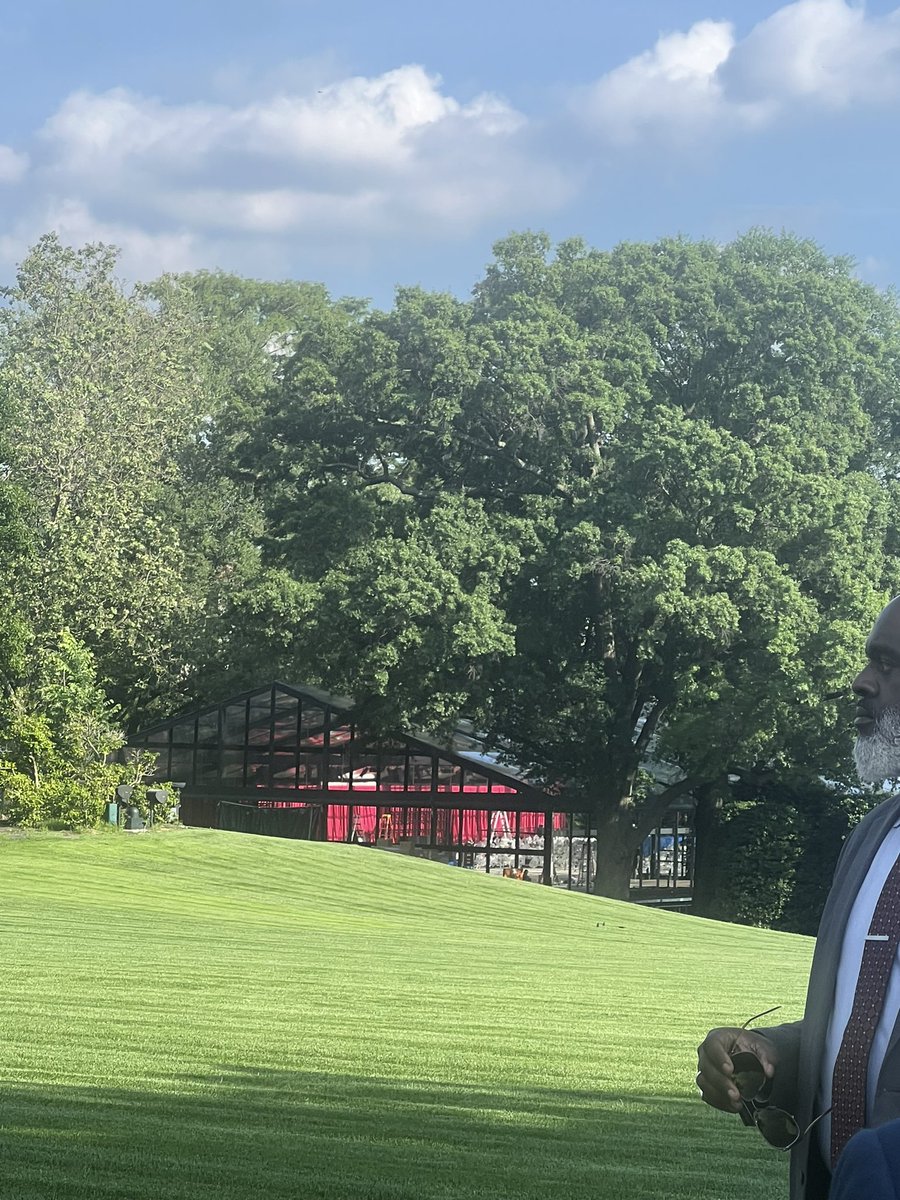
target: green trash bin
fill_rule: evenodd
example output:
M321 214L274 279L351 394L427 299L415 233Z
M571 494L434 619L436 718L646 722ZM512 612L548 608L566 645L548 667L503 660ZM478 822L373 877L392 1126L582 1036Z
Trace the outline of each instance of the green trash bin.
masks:
M106 823L114 826L118 826L118 802L111 801L106 803L104 819Z

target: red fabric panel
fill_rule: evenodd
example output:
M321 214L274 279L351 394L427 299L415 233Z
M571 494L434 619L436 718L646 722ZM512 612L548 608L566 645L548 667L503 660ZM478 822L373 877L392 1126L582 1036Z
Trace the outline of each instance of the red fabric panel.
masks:
M488 818L491 817L491 833L505 835L508 828L510 838L515 836L516 814L512 811L496 811L490 814L484 810L462 809L462 844L485 845L489 835ZM427 838L430 833L430 810L426 807L404 813L403 809L382 807L382 815L391 812L390 835L395 840L402 835L405 827L408 836ZM349 834L349 806L342 804L328 805L327 837L328 841L347 841ZM449 840L456 845L460 840L460 810L438 811L437 836L442 843ZM371 805L356 805L354 809L354 825L357 832L370 841L376 837L376 807ZM533 835L544 829L545 813L532 811L520 814L520 833L522 837ZM555 813L553 819L554 830L566 828L567 816L563 813Z

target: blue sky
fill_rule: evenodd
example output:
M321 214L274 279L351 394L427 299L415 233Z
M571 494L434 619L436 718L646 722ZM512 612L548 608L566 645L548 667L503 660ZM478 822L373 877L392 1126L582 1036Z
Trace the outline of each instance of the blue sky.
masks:
M529 5L521 0L456 0L451 6L398 0L155 1L152 6L95 0L31 0L28 6L0 3L0 279L8 279L28 245L50 228L73 244L102 239L121 246L123 274L146 280L168 270L218 267L260 277L321 279L335 294L361 295L389 305L395 284L414 284L466 294L482 272L494 241L513 229L544 228L556 239L577 235L600 247L678 233L724 241L755 224L789 229L855 259L860 276L882 286L900 285L898 126L900 122L900 6L839 0L560 0Z

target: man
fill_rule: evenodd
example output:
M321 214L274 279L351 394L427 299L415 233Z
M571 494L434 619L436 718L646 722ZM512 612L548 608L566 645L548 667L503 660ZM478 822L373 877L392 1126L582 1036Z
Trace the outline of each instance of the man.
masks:
M900 1115L900 966L896 952L900 933L900 795L883 801L853 830L842 851L820 924L803 1021L762 1030L730 1028L713 1029L699 1047L697 1084L706 1103L727 1112L741 1113L746 1124L755 1116L743 1075L736 1080L732 1055L749 1050L765 1073L766 1083L756 1099L793 1116L797 1140L792 1149L790 1200L827 1200L832 1168L849 1136L862 1126L876 1127ZM894 598L880 614L866 647L867 664L852 684L857 698L855 761L861 780L878 783L900 776L900 597ZM737 1081L743 1086L745 1101L738 1092Z

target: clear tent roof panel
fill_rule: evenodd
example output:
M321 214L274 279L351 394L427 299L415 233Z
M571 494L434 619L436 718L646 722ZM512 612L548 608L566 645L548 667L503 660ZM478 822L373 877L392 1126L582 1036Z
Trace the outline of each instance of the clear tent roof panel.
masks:
M358 786L372 786L367 777L377 777L377 786L413 791L454 789L453 778L484 784L484 790L513 791L545 804L547 795L516 770L484 751L477 737L462 728L450 747L424 735L404 733L377 739L368 737L355 723L353 701L314 687L277 682L249 690L214 705L204 706L143 728L129 738L129 745L157 750L168 760L159 770L170 777L189 774L191 783L213 777L248 785L264 778L269 783L284 783L293 777L295 785L338 790L346 780L356 778Z

